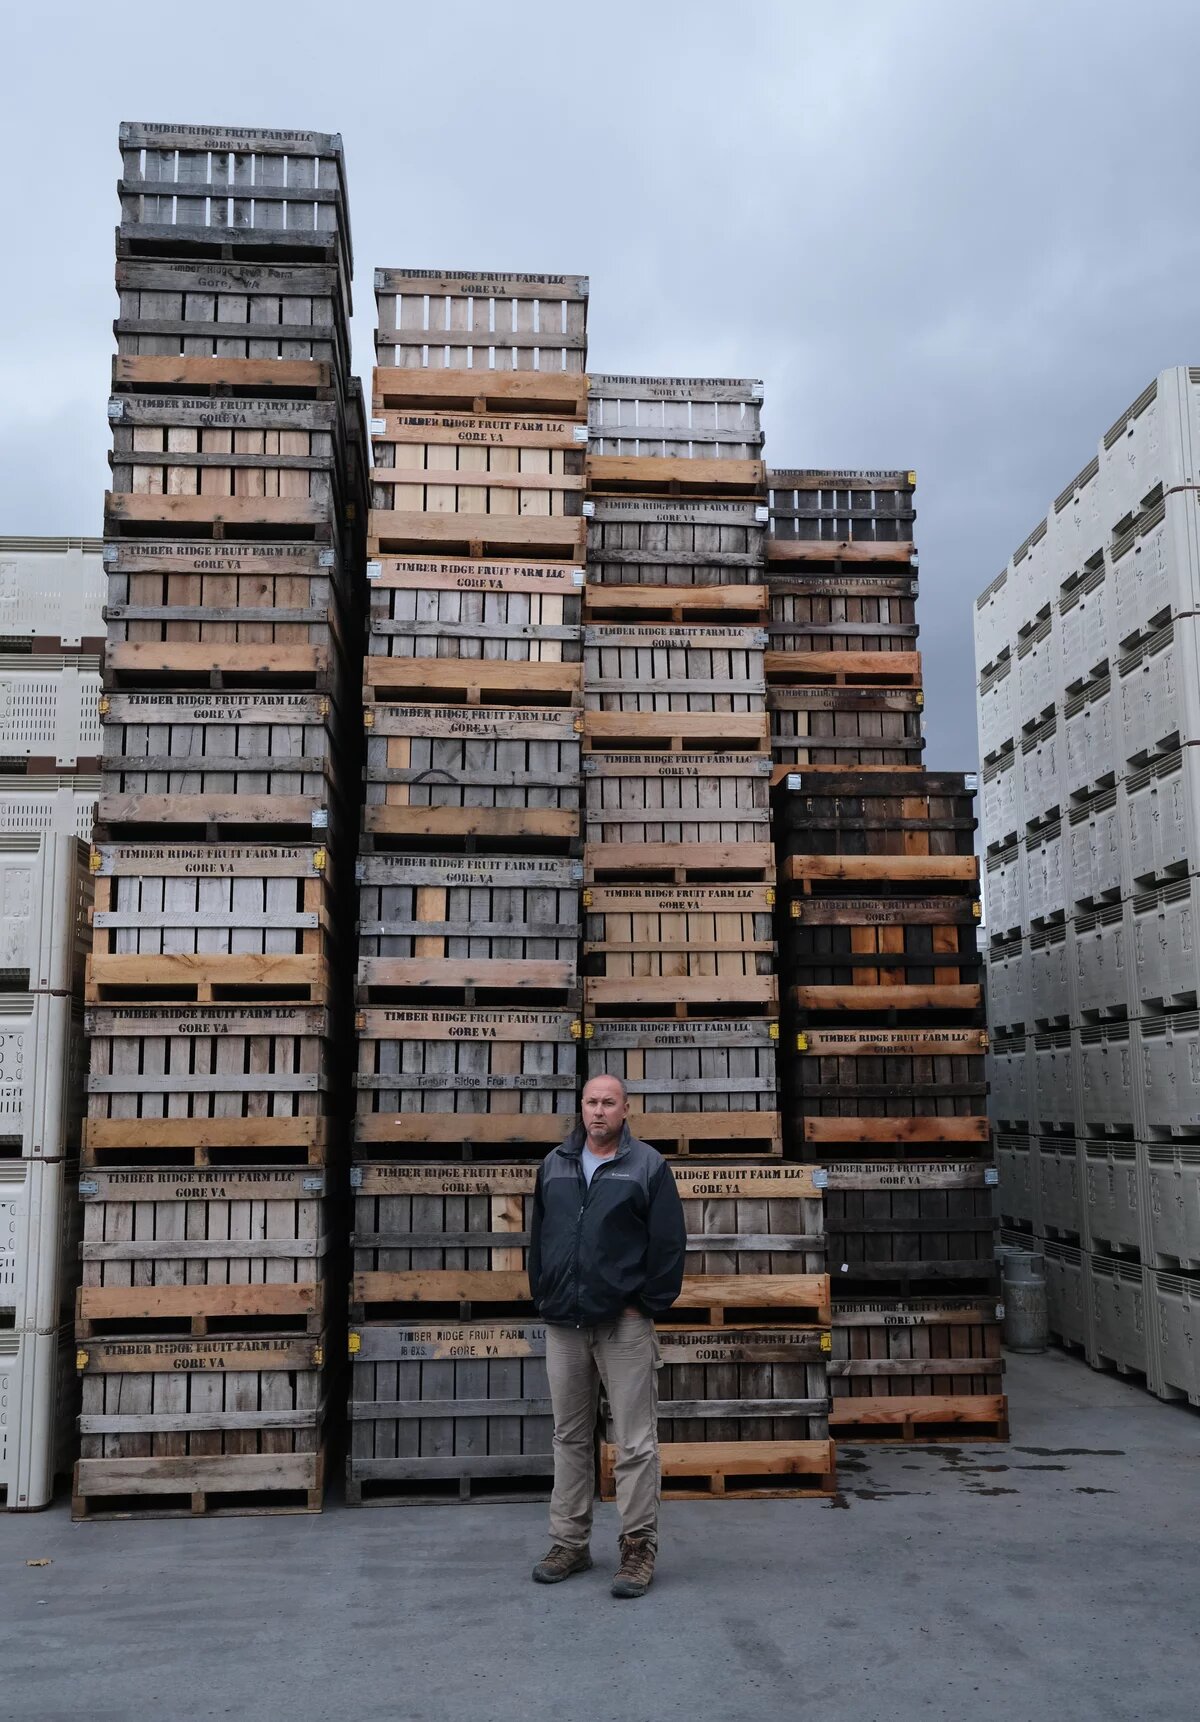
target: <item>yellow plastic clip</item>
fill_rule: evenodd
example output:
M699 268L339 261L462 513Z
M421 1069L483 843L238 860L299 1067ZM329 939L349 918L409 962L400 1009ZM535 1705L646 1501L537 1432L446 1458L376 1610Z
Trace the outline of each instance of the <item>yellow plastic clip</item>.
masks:
M348 1335L348 1351L350 1356L354 1356L358 1354L361 1349L361 1336L358 1332L351 1331Z
M798 920L801 918L801 905L798 900L794 899L789 902L789 914L790 918Z
M583 1034L583 1026L581 1022L577 1021L572 1021L570 1028L570 1033L573 1040L579 1040Z
M101 695L99 699L97 708L100 715L104 716L108 714L111 708L109 699L107 695Z
M917 690L915 699L915 703L918 709L923 709L924 703L924 696L922 690Z
M89 871L94 874L100 872L102 865L102 858L98 850L93 847L89 853Z
M369 708L364 709L363 723L365 729L370 729L374 727L375 717L373 709Z
M90 1362L90 1354L85 1350L78 1350L76 1354L75 1365L77 1371L82 1371L86 1369Z
M354 1025L356 1032L363 1032L366 1026L366 1013L360 1010L355 1012Z
M585 888L582 893L582 906L586 909L591 909L593 901L593 894L591 888Z
M595 1029L593 1023L585 1023L583 1030L583 1036L586 1041L594 1037Z
M915 471L910 470L907 475L909 485L915 488L917 481L917 475Z
M584 720L582 716L576 716L573 721L573 733L578 734L582 734L584 730Z
M980 1036L980 1049L986 1052L990 1046L990 1037L987 1031L983 1030Z
M324 848L320 848L314 852L313 861L313 866L316 871L324 871L327 865L327 852Z
M807 1035L802 1032L796 1034L796 1052L804 1053L809 1050L809 1044Z
M977 900L972 903L972 918L977 921L982 919L982 903Z
M769 1039L776 1041L779 1039L779 1026L778 1022L771 1022L768 1029Z
M329 715L330 705L328 697L322 696L319 702L318 711L320 717L324 718Z
M766 903L768 907L774 907L776 900L776 889L772 886L768 886L766 892Z
M820 1337L820 1348L823 1353L830 1353L832 1348L831 1333L827 1331L823 1331Z
M314 1366L320 1367L324 1365L325 1359L325 1349L323 1343L319 1343L314 1347L313 1356Z

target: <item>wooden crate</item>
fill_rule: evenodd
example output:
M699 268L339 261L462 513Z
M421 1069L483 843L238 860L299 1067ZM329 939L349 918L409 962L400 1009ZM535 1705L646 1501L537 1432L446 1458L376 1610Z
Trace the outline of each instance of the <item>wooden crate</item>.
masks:
M341 807L337 712L327 694L300 691L212 692L166 691L108 693L102 697L103 754L98 823L108 831L119 828L132 837L168 825L187 831L202 830L211 841L221 832L244 834L248 828L279 834L324 833L338 824ZM193 644L187 652L201 657L207 648Z
M976 779L974 774L944 773L842 773L794 771L784 777L773 795L773 816L783 854L805 855L971 857L974 853ZM908 872L916 871L915 858Z
M373 1007L357 1013L358 1046L356 1142L417 1154L460 1153L476 1143L486 1152L543 1154L566 1137L577 1112L579 1026L566 1010L513 1007L510 1000L503 1009Z
M446 854L465 845L511 853L539 848L567 855L580 837L580 743L577 714L566 708L530 706L463 707L388 704L370 706L367 712L366 804L362 828L372 847L441 848Z
M345 577L334 549L303 543L122 540L106 545L104 556L108 585L106 666L110 687L190 677L202 685L253 684L257 689L281 681L289 685L328 688L339 671L344 631Z
M539 373L526 380L549 391L560 381L555 372L580 380L569 400L579 417L586 410L586 322L589 286L585 276L559 274L514 274L377 268L374 281L377 308L376 353L381 368L463 372L461 387L494 388L493 372Z
M372 655L411 658L470 658L516 662L579 662L584 571L562 563L472 561L447 558L391 557L369 564L370 606L368 649Z
M705 460L758 461L764 440L760 420L763 395L762 383L752 379L657 377L591 373L589 379L588 402L589 452L594 455Z
M881 899L837 897L816 900L792 899L780 929L780 968L787 979L814 985L853 985L889 987L898 984L970 984L980 980L982 959L976 949L976 922L970 917L975 904L964 898ZM804 911L817 911L809 919Z
M776 761L789 766L831 765L844 770L866 766L904 767L919 764L924 745L921 726L922 690L900 686L860 688L798 684L769 686L766 704L771 717L771 748Z
M781 1153L775 1054L778 1026L769 1020L727 1019L676 1022L667 1018L588 1022L584 1029L588 1077L611 1073L624 1080L631 1098L631 1130L667 1154L739 1153L743 1156Z
M538 1321L484 1321L467 1324L371 1323L351 1331L350 1430L346 1489L349 1504L391 1504L434 1499L527 1499L547 1496L553 1479L553 1422L545 1362L545 1328Z
M830 1149L816 1145L833 1142L841 1131L845 1142L873 1141L904 1152L921 1143L925 1152L961 1153L964 1143L986 1145L986 1032L977 1028L940 1028L934 1031L858 1027L806 1029L787 1040L782 1075L796 1137L792 1147L805 1158L824 1158Z
M209 247L262 248L272 260L308 256L314 250L335 245L345 279L353 272L342 144L338 134L251 128L180 126L126 122L119 127L122 160L120 237L149 253L156 249L178 255Z
M533 516L582 516L586 427L568 418L553 419L534 416L383 410L369 421L374 455L370 476L371 534L382 544L408 527L399 523L416 513Z
M633 495L648 497L671 497L760 499L765 488L765 468L761 460L680 455L662 457L589 454L585 462L588 496Z
M830 1498L836 1493L835 1449L832 1440L726 1441L663 1443L659 1450L664 1500ZM609 1442L600 1443L600 1493L603 1500L616 1500L615 1471L618 1450Z
M770 835L769 787L770 755L752 746L740 751L694 746L684 752L654 744L691 739L666 733L675 721L670 714L650 714L655 731L643 737L641 716L621 719L621 714L589 713L585 718L583 770L588 841L595 846L675 845L765 843Z
M657 626L627 625L586 626L583 637L585 706L591 711L635 714L645 712L760 713L766 711L763 665L766 637L764 630L734 625Z
M993 1188L986 1183L983 1164L959 1161L899 1166L882 1161L830 1169L826 1198L826 1224L832 1277L840 1288L889 1290L899 1297L949 1287L985 1292L999 1284L995 1252L997 1225Z
M776 562L912 562L915 558L913 539L915 473L881 470L773 469L767 474L771 533L768 555Z
M586 502L588 579L600 586L637 586L687 588L739 587L762 579L766 559L766 511L755 502L712 498L703 501L617 496L598 496Z
M127 1168L89 1171L78 1181L83 1220L81 1285L77 1294L77 1337L89 1338L98 1333L192 1332L321 1331L330 1222L324 1169L257 1166L218 1171L189 1168Z
M766 575L769 600L769 647L774 654L860 653L902 654L914 651L919 630L916 618L917 580L902 574L860 573L806 575L781 571L777 567Z
M114 442L110 457L114 492L121 495L298 499L321 505L341 519L347 498L341 483L341 422L337 403L284 397L226 396L213 398L179 395L129 393L110 397L108 412Z
M351 370L348 313L337 268L326 264L229 262L212 259L124 257L119 254L115 271L120 313L113 326L120 356L177 356L252 360L321 361L340 377Z
M359 952L362 959L448 958L455 960L483 958L575 962L580 932L580 863L543 857L464 857L388 854L363 856L359 862Z
M355 1195L354 1264L355 1272L436 1270L517 1271L525 1269L537 1165L529 1163L449 1167L443 1164L367 1164L356 1165L350 1176ZM674 1167L688 1234L686 1269L691 1274L811 1274L825 1271L823 1206L812 1168L723 1162L717 1165Z
M210 1151L229 1150L237 1164L322 1158L333 1084L329 1061L329 1019L324 1009L287 1005L196 1006L156 1004L95 1007L86 1014L91 1059L84 1143L87 1164L207 1164Z
M993 1399L1001 1390L1004 1372L1002 1310L995 1297L861 1298L838 1296L833 1305L832 1354L828 1365L834 1417L849 1431L857 1410L864 1412L864 1422L891 1402L926 1401L939 1420L945 1398ZM981 1403L976 1408L987 1422L988 1407Z
M828 1439L829 1388L827 1379L828 1333L818 1328L747 1329L739 1328L688 1330L671 1325L658 1330L662 1364L658 1374L658 1433L661 1444L722 1443L768 1441L815 1441Z
M613 981L665 976L741 977L770 975L774 968L773 917L774 887L759 885L666 886L662 885L595 885L585 889L583 903L586 914L584 954L586 973Z
M684 1325L720 1327L738 1325L789 1327L804 1325L830 1326L830 1281L826 1274L778 1274L756 1275L684 1275L681 1294L670 1314ZM415 1305L427 1306L432 1320L433 1308L469 1322L477 1305L491 1316L506 1313L532 1315L528 1281L525 1271L487 1270L478 1271L422 1269L355 1272L351 1283L351 1321L360 1323L369 1309L374 1321L383 1321Z

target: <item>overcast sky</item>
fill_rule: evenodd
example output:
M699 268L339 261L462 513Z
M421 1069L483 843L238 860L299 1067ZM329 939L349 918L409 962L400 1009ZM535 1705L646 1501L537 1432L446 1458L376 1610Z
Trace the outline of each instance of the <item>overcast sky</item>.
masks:
M1193 0L910 0L839 7L802 0L627 0L425 4L256 0L148 10L45 1L0 21L9 150L6 265L0 275L0 534L100 534L106 462L118 123L122 118L339 130L345 140L356 266L355 367L366 377L372 360L372 269L382 265L587 273L590 362L595 370L758 376L766 382L767 459L778 466L915 467L930 766L967 770L976 762L971 625L973 600L1092 452L1100 435L1162 367L1200 359L1197 60L1200 8Z

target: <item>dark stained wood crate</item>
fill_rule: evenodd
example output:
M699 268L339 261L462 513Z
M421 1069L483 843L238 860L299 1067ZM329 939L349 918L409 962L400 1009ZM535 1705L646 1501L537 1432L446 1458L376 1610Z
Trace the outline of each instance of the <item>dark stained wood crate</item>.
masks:
M114 327L119 355L201 357L243 360L309 360L327 363L336 376L347 375L351 368L348 314L337 269L329 264L228 262L215 259L118 257L115 275L120 307Z
M539 411L557 407L582 419L587 405L586 325L589 285L585 276L565 274L516 274L377 268L374 279L377 309L376 352L381 370L450 371L470 402L477 394L493 400L514 373L537 373L518 377L536 401L539 388L544 398ZM574 380L570 394L563 389L564 379Z
M992 1188L983 1183L983 1167L960 1166L954 1185L943 1172L943 1183L936 1188L891 1187L886 1169L876 1173L873 1188L840 1188L832 1180L825 1199L832 1278L839 1288L887 1288L902 1296L947 1285L985 1292L999 1282L994 1249L998 1225Z
M327 1390L324 1339L297 1335L262 1335L200 1338L114 1338L87 1341L76 1353L82 1380L80 1457L74 1469L73 1518L184 1516L244 1512L320 1510L324 1479L323 1431Z
M77 1335L84 1339L98 1332L246 1332L253 1329L320 1331L325 1300L322 1292L331 1228L325 1171L305 1168L245 1167L234 1170L135 1168L90 1171L80 1178L83 1233L80 1251L82 1282L77 1295Z
M334 549L310 544L122 540L106 545L104 557L108 585L106 666L110 687L193 674L201 685L238 683L261 688L277 680L289 686L329 687L348 637L346 578Z
M902 653L914 651L919 631L916 616L917 581L903 574L857 573L811 575L781 572L777 567L767 575L769 600L769 641L771 652L793 654L833 652Z
M825 985L891 986L897 984L973 984L981 979L982 958L976 951L975 922L957 923L951 908L943 922L913 924L902 919L905 906L890 900L877 905L870 901L835 899L821 905L830 912L830 922L811 924L794 917L781 921L780 966L785 976L799 983Z
M463 1152L472 1144L489 1145L492 1152L542 1155L566 1136L576 1116L578 1085L578 1025L568 1011L513 1007L492 1009L374 1007L358 1013L357 1114L354 1138L375 1153L388 1149L409 1154Z
M763 437L761 426L762 382L752 379L669 377L592 373L589 377L588 402L589 451L594 455L701 460L756 461L761 452Z
M579 662L584 570L561 563L471 561L448 558L390 557L369 563L370 603L368 650L372 655L398 657L476 658L514 662Z
M781 561L819 551L828 560L910 560L913 554L913 539L915 474L910 471L772 468L768 474L771 554Z
M346 1498L352 1504L391 1504L434 1499L539 1499L549 1494L553 1478L552 1417L545 1362L545 1329L539 1322L481 1321L468 1324L369 1323L352 1330Z
M821 773L789 772L773 792L773 816L782 853L803 855L971 857L974 853L976 779L974 775L930 772L897 774Z
M791 1102L791 1115L912 1118L937 1115L982 1116L986 1113L987 1078L986 1071L987 1033L979 1028L940 1028L934 1031L860 1027L801 1029L784 1042L783 1081Z
M588 579L606 587L611 585L686 588L738 587L761 580L766 558L766 509L752 501L597 496L586 502Z
M774 887L754 884L687 886L642 884L624 885L603 884L586 887L582 901L586 914L584 954L585 974L611 980L659 977L770 975L774 966L773 917Z
M662 1365L658 1373L659 1438L662 1443L789 1441L814 1441L828 1439L828 1333L818 1328L686 1330L670 1324L658 1330Z
M354 1266L356 1272L430 1269L518 1271L525 1267L537 1166L529 1163L475 1167L365 1163L355 1167L350 1176L355 1195ZM742 1165L728 1161L710 1166L681 1165L674 1168L689 1237L686 1265L689 1274L804 1274L825 1271L822 1199L809 1167Z
M890 1298L841 1296L835 1299L829 1376L835 1411L851 1419L859 1405L868 1415L876 1401L996 1396L1002 1388L1004 1368L1001 1308L995 1297Z
M764 655L766 643L765 630L737 625L702 624L669 626L610 624L586 626L583 637L585 705L591 711L629 713L655 712L762 713L765 709Z
M771 719L771 745L775 761L788 767L828 765L846 769L868 766L904 767L919 764L924 747L921 720L924 699L921 689L897 685L870 687L833 687L798 682L768 687L767 704Z

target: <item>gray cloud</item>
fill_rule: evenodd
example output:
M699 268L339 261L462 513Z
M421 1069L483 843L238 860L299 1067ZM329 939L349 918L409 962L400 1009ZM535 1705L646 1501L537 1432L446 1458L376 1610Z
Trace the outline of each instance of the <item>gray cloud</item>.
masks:
M8 23L7 135L28 140L5 202L12 253L0 284L0 532L95 533L104 492L118 120L132 117L340 129L346 144L357 270L356 366L366 376L371 362L372 268L384 264L573 270L591 275L590 354L596 369L756 375L766 380L767 457L778 464L916 468L930 764L963 769L974 762L972 600L1091 453L1100 434L1161 367L1200 357L1193 343L1200 240L1193 218L1196 133L1191 75L1200 41L1200 15L1189 0L1146 0L1136 13L1112 0L921 0L837 9L791 0L736 9L721 0L616 0L600 9L533 0L509 8L458 0L451 12L362 0L335 7L297 0L245 6L214 0L200 17L173 11L155 31L87 4L50 4Z

